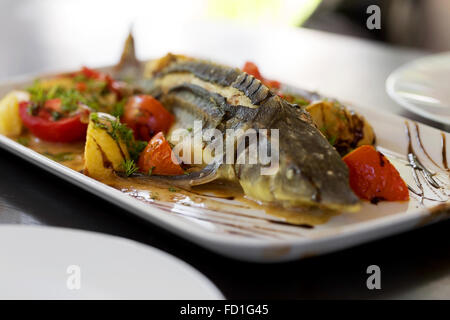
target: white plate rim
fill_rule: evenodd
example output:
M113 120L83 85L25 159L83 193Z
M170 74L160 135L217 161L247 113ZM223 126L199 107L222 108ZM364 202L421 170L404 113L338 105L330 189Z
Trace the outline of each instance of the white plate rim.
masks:
M419 115L427 119L449 126L450 124L450 117L444 117L441 115L432 113L425 110L411 103L404 99L401 99L395 92L394 87L398 77L401 73L415 65L419 64L425 61L438 58L441 56L448 56L450 55L449 51L444 53L434 54L419 58L409 62L399 67L390 73L386 80L385 87L388 94L394 101L407 110L411 112Z
M212 295L211 299L221 300L225 299L225 297L215 284L205 275L188 263L181 259L167 252L149 245L130 239L110 234L102 233L94 231L61 227L37 225L0 224L0 232L10 231L25 230L32 233L50 232L53 236L58 233L64 234L64 237L70 236L96 238L96 239L101 238L105 240L111 240L118 241L123 244L144 250L150 252L156 256L161 257L167 261L183 269L187 272L206 288L208 292Z

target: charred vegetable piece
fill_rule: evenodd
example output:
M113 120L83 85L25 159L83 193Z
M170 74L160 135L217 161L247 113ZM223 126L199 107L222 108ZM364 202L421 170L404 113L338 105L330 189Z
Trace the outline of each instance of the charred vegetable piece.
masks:
M3 98L0 102L0 134L8 136L16 136L20 134L22 130L22 121L19 114L19 105L21 102L25 102L29 100L29 94L25 92L21 91L12 91Z
M310 114L315 124L342 156L354 149L363 145L373 145L375 142L375 135L373 129L370 124L366 121L364 117L335 101L320 101L309 105L305 108Z
M372 146L365 145L358 148L344 157L343 160L348 166L350 175L350 185L354 191L360 198L368 200L375 203L381 200L394 201L405 201L409 200L409 194L407 186L396 169L383 154L379 152Z
M170 145L164 136L162 132L159 132L150 140L147 146L141 154L139 160L139 168L141 172L146 173L150 175L182 175L184 172L180 165L175 157L172 157L172 150Z
M84 173L93 178L101 180L110 176L116 171L125 171L124 163L130 160L126 141L129 139L127 128L123 127L119 120L110 115L102 113L91 113L87 134L84 157L85 161Z
M149 95L135 95L137 96L130 97L124 109L124 113L122 119L134 132L134 138L142 140L149 141L154 134L161 131L167 133L174 120L174 116L168 112L158 100Z
M191 127L194 120L203 120L204 129L213 128L223 132L227 129L279 129L279 168L271 175L261 175L261 168L266 166L262 164L222 164L217 172L210 171L209 181L225 174L230 179L237 179L248 196L254 199L288 207L309 205L339 210L355 210L359 209L358 199L351 190L348 181L348 169L337 152L315 126L310 116L302 107L288 103L253 76L240 70L204 61L173 55L151 62L145 73L151 78L140 85L144 90L160 100L165 107L176 116L175 126ZM188 174L185 179L192 183L196 183ZM235 159L241 155L235 154Z

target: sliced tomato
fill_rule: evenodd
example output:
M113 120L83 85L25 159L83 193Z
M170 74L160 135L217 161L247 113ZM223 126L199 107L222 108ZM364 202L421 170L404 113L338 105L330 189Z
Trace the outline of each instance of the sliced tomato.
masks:
M28 109L30 104L29 102L23 102L19 104L19 114L25 127L26 127L37 137L43 140L53 142L69 142L80 141L85 139L88 124L81 121L82 114L78 114L73 116L64 118L56 121L51 120L51 116L49 112L42 108L36 116L29 113Z
M247 61L242 69L245 72L253 76L267 86L271 88L279 89L281 85L278 81L266 79L261 74L258 67L252 62Z
M150 95L137 95L130 98L124 108L124 114L121 120L126 123L133 131L136 139L148 141L156 133L161 131L166 134L174 120L174 116L165 109L161 103Z
M177 161L174 162L172 158L172 150L169 143L165 138L162 132L159 132L150 140L147 146L143 151L140 156L138 163L141 172L147 173L151 172L152 174L161 175L179 175L183 174L183 170Z
M382 153L378 152L373 146L365 145L356 149L345 156L343 160L347 165L349 169L349 173L350 185L353 190L359 197L376 203L381 200L394 201L405 201L409 200L409 195L408 188L397 170Z

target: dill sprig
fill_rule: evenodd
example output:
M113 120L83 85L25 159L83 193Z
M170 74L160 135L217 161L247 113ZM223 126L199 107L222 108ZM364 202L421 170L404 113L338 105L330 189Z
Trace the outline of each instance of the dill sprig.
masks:
M126 176L129 176L136 172L138 169L138 168L135 163L134 160L129 159L122 162L122 168L124 171Z

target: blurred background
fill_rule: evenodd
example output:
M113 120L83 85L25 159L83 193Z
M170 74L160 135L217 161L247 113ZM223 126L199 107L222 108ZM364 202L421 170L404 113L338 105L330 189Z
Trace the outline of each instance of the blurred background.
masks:
M207 58L238 67L248 60L256 62L265 76L341 99L358 103L362 106L380 106L401 114L405 114L385 93L385 80L392 71L404 63L433 52L450 50L450 1L444 0L189 0L166 0L162 1L126 0L0 0L0 80L7 80L16 75L34 73L71 70L84 65L95 67L114 64L118 61L124 41L129 31L134 30L138 57L143 60L173 52ZM368 6L374 4L380 7L381 13L381 29L369 30L365 24L369 15L366 11Z
M401 45L433 51L450 50L450 1L444 0L240 0L167 0L161 1L118 0L0 0L0 79L10 75L63 67L74 67L82 63L93 65L111 63L117 60L122 42L132 25L140 42L139 55L143 58L159 55L167 51L186 50L193 52L195 43L206 40L196 38L203 35L193 25L230 23L234 25L265 29L289 27L314 29L371 39L394 45ZM368 30L365 23L367 18L366 9L370 4L377 4L381 9L382 28L378 30ZM236 44L232 39L223 38L221 43L226 51ZM276 39L271 39L271 43L276 43ZM192 45L186 46L188 40Z

